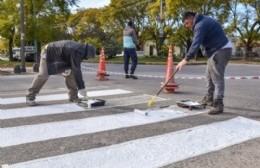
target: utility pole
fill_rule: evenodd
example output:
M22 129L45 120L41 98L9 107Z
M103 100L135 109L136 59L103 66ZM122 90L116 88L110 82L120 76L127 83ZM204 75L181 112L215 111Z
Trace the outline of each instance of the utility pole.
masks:
M163 18L163 0L160 0L160 22L159 37L159 56L162 56L162 50L163 36L163 22L162 24Z
M38 56L38 53L37 40L36 34L37 30L36 16L35 5L34 0L32 0L33 8L33 14L34 30L34 47L35 53L34 60L35 62L33 66L33 71L35 72L39 72Z
M21 48L20 52L22 65L21 72L26 72L25 63L25 44L24 46L25 40L25 32L24 17L24 0L20 0L20 18L21 22L20 20L21 24L21 45L20 49Z

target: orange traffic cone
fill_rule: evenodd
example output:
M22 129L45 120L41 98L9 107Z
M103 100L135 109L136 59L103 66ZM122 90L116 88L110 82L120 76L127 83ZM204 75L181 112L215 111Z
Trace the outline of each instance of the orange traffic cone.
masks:
M105 77L107 76L106 74L105 55L104 51L104 47L102 47L101 54L100 53L99 67L97 73L98 78L96 80L102 81L106 80L110 80L109 79Z
M167 59L166 75L166 79L164 83L163 81L161 84L163 87L166 81L168 81L170 79L173 74L174 69L173 60L172 51L173 47L171 44L169 47L168 60ZM175 92L175 90L179 88L177 83L176 85L175 81L174 83L174 76L166 85L164 89L166 93L171 93Z

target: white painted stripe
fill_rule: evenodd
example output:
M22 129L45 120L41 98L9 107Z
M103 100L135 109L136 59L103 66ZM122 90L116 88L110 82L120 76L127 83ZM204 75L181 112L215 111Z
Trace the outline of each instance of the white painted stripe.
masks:
M63 93L68 91L68 89L64 87L60 88L46 88L41 90L41 93L45 93L50 94L55 93L53 94ZM24 90L12 90L12 92L8 91L5 92L0 95L1 96L17 97L18 95L20 96L24 95ZM109 89L109 87L108 86L98 85L96 86L86 86L87 90L94 90Z
M68 113L77 112L86 111L86 109L77 105L78 104L71 103L69 104L64 104L45 106L26 107L24 108L11 109L1 110L0 113L0 119L4 120L5 119L21 118L26 117L39 116L44 115L57 114Z
M175 106L163 109L155 109L149 111L149 116L143 116L138 113L131 112L120 114L88 118L82 119L57 122L34 125L20 126L16 127L4 128L0 128L0 147L4 147L16 145L33 142L65 137L84 134L92 133L109 130L128 127L140 125L153 123L172 119L201 113L207 111L204 109L201 111L195 111L195 110L191 112L187 110L183 110Z
M119 89L112 89L110 90L93 91L89 91L88 94L88 96L93 97L105 96L121 94L124 94L133 93L130 91ZM54 94L52 95L47 95L37 96L36 99L37 101L41 101L64 100L68 98L68 94ZM19 97L17 98L7 98L1 99L1 103L0 104L4 105L11 104L21 103L25 103L26 98L24 97Z
M46 106L41 106L29 107L13 109L7 109L1 110L0 108L0 119L4 120L5 119L10 119L28 117L57 114L68 113L87 111L89 111L97 109L102 109L115 107L122 106L134 105L137 104L146 103L151 99L151 95L138 95L140 96L135 96L119 98L111 99L107 100L105 106L97 107L98 108L89 109L83 108L73 103L67 104L52 105ZM161 101L166 99L159 98L158 96L157 101Z
M256 138L260 137L260 122L241 117L239 117L225 121L196 127L171 133L152 137L135 140L119 144L73 153L25 162L10 165L10 168L37 168L41 167L48 168L67 168L72 167L83 168L87 167L96 168L102 167L107 168L116 167L133 168L142 168L161 167L175 162L225 148L237 144Z

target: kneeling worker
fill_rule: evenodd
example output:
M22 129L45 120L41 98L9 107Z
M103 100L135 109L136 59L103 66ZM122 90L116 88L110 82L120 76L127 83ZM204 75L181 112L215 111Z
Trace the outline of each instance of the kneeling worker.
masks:
M81 62L85 59L93 57L96 55L96 50L94 46L90 44L80 43L73 41L58 41L47 44L41 53L41 57L39 71L38 75L34 79L26 97L26 101L27 105L32 106L36 105L35 99L37 95L48 79L50 75L56 75L62 73L65 78L65 82L68 89L69 101L72 102L79 103L80 101L79 96L78 98L78 93L84 97L87 97L87 93L85 89L85 84L82 76L81 67Z

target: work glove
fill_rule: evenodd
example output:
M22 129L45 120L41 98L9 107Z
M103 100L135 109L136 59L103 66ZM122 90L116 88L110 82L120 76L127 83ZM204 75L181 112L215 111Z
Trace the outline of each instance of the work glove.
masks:
M61 74L65 77L66 77L70 75L71 73L71 69L66 69L68 70L64 70L66 71Z
M88 98L87 93L85 89L82 89L78 91L81 96L83 96L82 100L88 100L89 96Z

